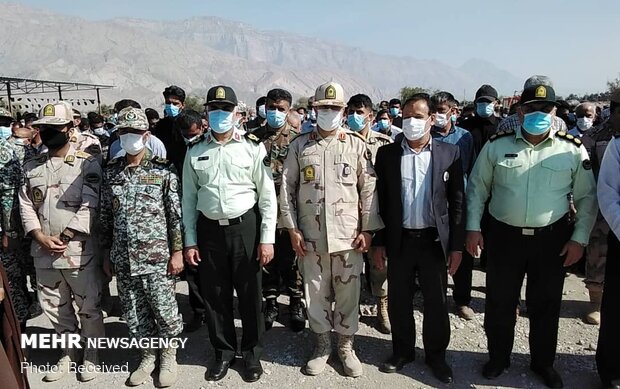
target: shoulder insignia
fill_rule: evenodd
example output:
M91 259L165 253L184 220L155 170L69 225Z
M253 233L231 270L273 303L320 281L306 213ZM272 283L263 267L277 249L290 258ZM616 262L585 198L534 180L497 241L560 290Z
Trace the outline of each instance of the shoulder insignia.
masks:
M344 142L346 139L347 132L343 131L338 134L338 140L342 142Z
M77 136L71 136L70 141L72 143L76 143L78 139Z
M88 159L92 157L92 155L84 151L76 151L75 156L79 158L86 159Z
M205 138L204 134L201 135L188 144L188 148L190 148L199 143L203 141Z
M75 155L67 155L63 161L71 165L75 162Z
M514 130L507 130L505 131L500 131L494 134L489 137L489 142L492 142L500 138L516 134Z
M152 160L152 162L163 165L167 165L171 162L167 159L166 159L159 157L154 157Z
M582 141L579 139L563 131L559 131L554 135L557 137L564 140L572 143L578 147L582 146Z
M255 143L260 143L260 139L255 135L252 133L247 133L243 136L245 136L245 138Z

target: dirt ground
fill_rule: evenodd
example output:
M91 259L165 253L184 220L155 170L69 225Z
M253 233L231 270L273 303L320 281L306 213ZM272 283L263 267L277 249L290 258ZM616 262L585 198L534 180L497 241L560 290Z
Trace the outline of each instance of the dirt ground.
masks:
M236 364L224 380L216 383L205 382L206 366L214 359L206 328L190 334L181 334L190 337L185 349L178 352L179 378L175 388L235 388L250 385L257 388L411 388L543 388L541 381L529 371L528 320L526 316L518 319L511 368L503 375L492 382L480 376L482 365L487 361L486 340L483 328L484 309L484 273L475 270L472 308L477 312L475 320L467 322L450 313L452 335L447 357L453 369L455 382L450 385L440 384L424 364L421 333L422 325L419 296L416 300L417 354L416 361L395 374L382 374L377 368L391 353L390 336L380 334L373 328L374 318L365 316L362 321L355 345L357 355L364 364L364 375L356 379L343 377L342 368L335 352L330 359L329 366L322 375L315 377L304 376L300 371L312 349L312 338L308 329L297 335L279 323L266 334L263 366L265 373L259 383L245 384L239 374L240 363ZM564 299L561 316L556 367L563 377L566 388L599 388L600 384L596 371L594 356L598 333L598 327L585 324L581 319L588 306L588 295L581 278L569 274L564 285ZM28 374L33 389L102 389L123 387L128 373L103 374L89 383L79 383L73 374L53 383L42 383L43 374ZM129 371L137 366L137 355L134 351L120 350L103 350L100 354L102 362L108 365L122 365L129 361ZM106 336L121 337L128 335L125 324L116 317L105 318ZM33 364L55 363L58 354L57 350L36 350L30 354ZM31 333L52 333L48 318L42 315L27 322ZM186 282L179 282L176 289L181 311L190 317ZM281 297L281 319L286 323L288 313L286 308L287 298ZM151 380L140 388L156 387ZM240 328L240 321L236 319L236 325ZM365 313L370 307L363 307Z

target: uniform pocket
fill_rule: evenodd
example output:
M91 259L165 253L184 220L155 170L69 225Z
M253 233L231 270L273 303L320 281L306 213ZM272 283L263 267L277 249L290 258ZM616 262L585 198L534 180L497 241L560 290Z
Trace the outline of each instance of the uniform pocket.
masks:
M498 166L497 168L499 172L498 176L500 183L509 185L514 184L513 180L518 179L519 175L522 173L522 169L518 169L525 165L523 161L516 159L507 159L499 161L497 164Z
M334 230L333 232L336 238L343 239L355 239L359 232L359 215L358 202L347 202L342 201L334 203Z
M357 184L357 162L358 156L355 154L341 154L334 157L334 162L336 173L336 182L342 184L346 186L351 186Z
M548 182L550 189L555 189L570 188L572 181L572 172L570 159L566 158L557 157L553 156L546 159L541 162L541 165L544 169L544 173L547 177L543 178Z

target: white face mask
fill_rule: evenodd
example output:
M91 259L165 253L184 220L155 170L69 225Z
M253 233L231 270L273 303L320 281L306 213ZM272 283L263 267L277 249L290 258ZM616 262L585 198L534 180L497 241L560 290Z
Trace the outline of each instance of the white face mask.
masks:
M446 127L448 123L448 119L447 114L443 114L437 113L435 115L435 126L443 129L444 128Z
M122 148L127 154L132 155L136 155L140 153L144 149L145 145L144 138L143 140L143 135L129 133L127 134L120 135L120 143Z
M588 130L592 128L593 126L593 119L585 117L583 117L577 119L577 126L579 130L583 132Z
M429 121L430 117L426 120L422 119L412 118L404 119L402 128L404 136L411 141L415 141L420 139L424 137L428 131L426 125Z
M100 136L107 135L107 132L105 128L101 127L99 128L94 128L93 130L94 134Z
M317 112L317 124L322 130L326 131L330 131L339 128L342 122L342 112L328 109L319 109Z

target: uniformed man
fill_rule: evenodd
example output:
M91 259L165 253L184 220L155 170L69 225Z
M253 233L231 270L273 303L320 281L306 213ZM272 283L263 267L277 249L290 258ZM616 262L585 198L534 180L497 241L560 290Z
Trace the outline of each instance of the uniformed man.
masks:
M264 330L264 318L262 312L261 281L262 267L273 259L277 212L277 202L270 164L265 148L256 137L236 128L234 119L236 115L238 102L234 91L228 86L215 86L208 91L207 102L210 129L204 138L196 141L188 150L183 169L183 222L185 230L185 258L187 263L198 268L203 297L207 305L207 323L210 339L215 350L216 362L208 371L207 380L216 381L225 377L230 364L234 362L237 346L233 312L233 288L237 291L243 330L241 350L245 364L243 378L247 383L259 380L263 372L260 360Z
M598 197L601 212L608 224L611 232L608 236L608 247L607 256L610 260L605 264L604 293L602 298L601 319L601 324L596 355L597 368L600 377L605 388L620 388L620 364L618 353L620 346L620 312L619 308L620 294L620 244L619 240L620 234L620 176L618 172L620 168L620 89L612 94L610 106L610 116L606 124L597 135L607 131L614 132L614 138L610 141L603 158L598 179Z
M467 195L467 249L472 256L485 247L488 258L486 285L485 330L487 335L490 360L484 367L483 375L490 379L497 377L509 366L514 336L515 310L524 276L527 273L527 301L530 329L531 369L542 377L547 386L555 388L564 386L561 377L553 368L556 349L560 308L566 268L580 259L595 221L597 208L594 178L587 152L579 140L563 132L554 133L550 128L557 108L554 89L545 85L535 85L523 91L520 111L522 128L515 132L501 132L493 135L481 151L468 182ZM480 222L486 201L490 198L490 218L488 234L483 241L480 231ZM568 218L572 201L578 210L573 224Z
M19 210L18 193L23 181L22 166L16 153L14 145L4 138L0 136L0 233L2 240L0 259L6 270L9 282L8 289L18 319L23 330L29 317L30 298L27 287L25 261L26 254L22 248L20 236L22 236L21 220L19 216ZM12 119L9 112L0 107L0 126L9 126Z
M102 116L95 112L90 112L88 115L88 119L90 124L91 130L93 134L100 142L102 158L105 160L106 156L108 155L108 151L110 143L110 134L106 129L104 125L104 120Z
M308 120L302 123L301 132L303 134L311 132L316 129L317 124L317 120L316 111L313 105L314 101L314 96L310 96L308 100Z
M292 330L296 332L302 331L305 327L305 320L302 301L303 295L301 279L287 230L278 224L276 235L274 259L263 268L263 296L266 300L264 310L266 330L269 330L277 319L279 314L277 299L280 293L280 279L286 288L290 298L290 325ZM287 122L291 115L292 96L288 91L281 89L273 89L268 92L265 102L266 110L266 124L254 130L253 134L261 140L265 146L271 167L277 195L279 195L281 187L283 164L288 152L290 142L298 135L298 131Z
M103 158L101 145L99 139L94 135L80 131L78 127L74 127L70 130L69 137L69 141L74 149L78 151L82 151L91 155L98 161L100 165L103 163Z
M50 151L24 164L25 183L19 194L21 216L25 233L33 238L31 254L34 258L40 304L58 334L79 333L85 338L97 338L105 335L100 307L101 281L101 264L96 257L97 245L91 233L98 209L101 180L101 169L97 161L87 153L75 149L69 140L72 127L71 106L65 102L45 105L42 109L39 120L34 123L39 126L42 141ZM98 364L97 349L85 348L83 362L86 370L79 375L80 380L87 381L96 377L94 366ZM45 377L45 381L55 381L64 376L68 371L72 357L70 350L64 348L62 357L54 368ZM76 318L73 306L74 302L78 308L79 324Z
M350 130L365 142L371 157L371 162L374 164L378 149L382 146L391 143L393 138L380 132L370 130L373 119L373 107L372 100L366 95L362 94L358 94L351 97L347 104L347 124ZM372 265L369 259L373 256L364 254L368 270L369 268L371 294L378 300L377 319L376 329L380 332L386 334L391 334L391 327L388 316L387 283L387 266L380 269Z
M175 297L175 276L183 270L181 215L180 209L179 184L175 168L171 162L154 156L145 145L149 126L147 117L141 109L127 108L119 113L118 130L121 144L127 155L109 161L105 170L102 190L101 225L102 248L104 252L104 269L111 278L111 264L116 275L119 295L130 335L135 338L171 338L181 333L183 326ZM170 347L160 350L158 365L160 386L167 387L175 384L177 376L176 348ZM129 386L139 386L146 381L155 368L158 349L143 349L140 365L131 375L128 381Z
M363 140L341 127L345 105L343 87L337 83L329 82L318 87L315 94L314 108L317 112L317 129L299 136L291 143L284 167L280 197L282 225L288 228L293 248L300 259L299 264L304 284L306 303L310 327L317 337L317 344L313 355L304 368L305 374L316 375L323 371L331 351L331 330L338 333L338 353L346 375L356 377L363 373L362 366L353 349L353 336L357 332L360 289L360 276L363 265L362 253L367 251L370 245L372 232L383 227L376 208L375 179L370 153Z

